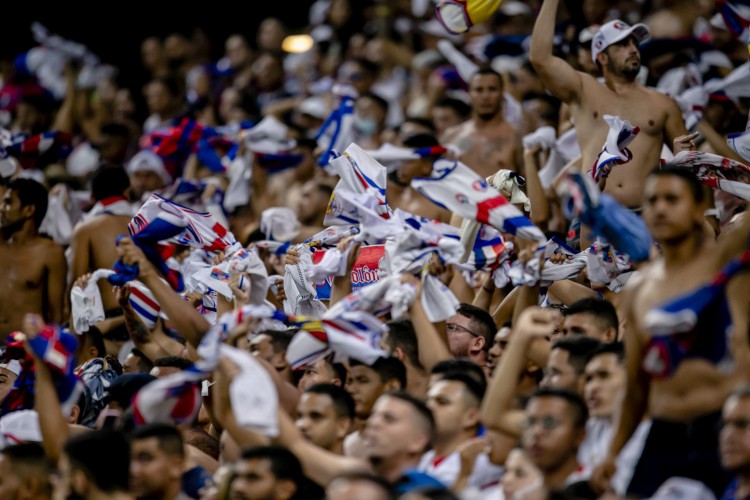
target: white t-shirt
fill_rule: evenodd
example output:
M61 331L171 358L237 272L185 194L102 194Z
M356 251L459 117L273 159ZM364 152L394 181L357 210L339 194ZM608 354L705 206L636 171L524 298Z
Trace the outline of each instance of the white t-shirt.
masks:
M453 487L460 473L461 467L460 454L457 452L452 453L448 456L436 459L434 450L431 450L424 454L418 466L418 470L434 477L444 484L448 489ZM483 489L493 484L498 482L505 468L491 463L487 454L483 453L478 455L475 462L473 471L468 481L467 488L474 488Z

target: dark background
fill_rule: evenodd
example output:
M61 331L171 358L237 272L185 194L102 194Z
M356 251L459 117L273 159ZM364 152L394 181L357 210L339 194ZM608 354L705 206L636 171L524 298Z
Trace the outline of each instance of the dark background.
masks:
M190 35L196 27L202 29L211 41L212 58L215 60L222 56L224 39L232 33L243 33L253 45L256 31L261 21L267 17L277 17L285 23L291 33L302 33L308 22L309 8L315 0L246 0L242 2L210 1L174 3L174 9L165 10L165 3L102 2L95 6L81 6L65 1L66 6L52 7L28 0L21 0L6 11L0 31L0 59L11 59L36 45L32 37L30 28L32 21L39 21L51 32L70 40L84 44L104 62L117 66L126 74L138 73L140 69L140 42L149 35L165 36L175 31Z

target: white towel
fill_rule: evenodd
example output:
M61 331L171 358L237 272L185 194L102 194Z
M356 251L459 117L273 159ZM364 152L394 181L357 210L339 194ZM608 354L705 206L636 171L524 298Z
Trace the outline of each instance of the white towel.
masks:
M78 286L74 286L71 290L71 312L74 329L79 335L89 330L90 326L105 319L105 315L101 295L98 286L98 281L114 274L114 271L107 269L98 269L92 273L87 285L84 289Z
M290 241L296 237L299 233L301 225L294 211L286 207L272 207L264 210L261 215L260 229L267 239L275 241Z
M317 293L314 281L310 280L307 276L313 267L311 252L308 246L302 245L298 245L294 248L299 251L299 262L296 264L285 264L284 289L286 298L289 302L289 310L287 313L297 316L302 316L316 318L321 317L327 309L324 304L317 299Z

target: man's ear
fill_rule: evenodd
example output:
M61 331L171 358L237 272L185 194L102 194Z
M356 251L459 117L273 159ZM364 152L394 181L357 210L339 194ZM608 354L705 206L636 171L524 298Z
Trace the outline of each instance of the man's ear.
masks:
M284 500L289 499L293 497L297 491L297 487L294 481L288 479L284 479L276 482L275 488L275 498L280 500Z
M67 419L67 423L73 424L77 423L80 415L81 409L77 404L72 407L69 415Z
M21 208L21 213L24 218L31 218L33 217L36 210L36 207L33 205L26 205Z

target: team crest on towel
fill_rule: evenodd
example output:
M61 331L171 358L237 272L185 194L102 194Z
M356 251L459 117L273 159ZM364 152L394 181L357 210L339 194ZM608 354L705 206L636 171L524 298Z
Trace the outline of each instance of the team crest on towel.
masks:
M463 204L467 204L469 201L467 196L462 193L458 193L455 195L455 199L460 203Z
M229 274L224 272L220 269L216 267L214 267L211 272L210 277L210 278L225 282L229 281L230 277L230 275Z
M485 179L480 179L475 181L472 184L472 188L477 191L480 192L486 191L488 189L488 185Z

